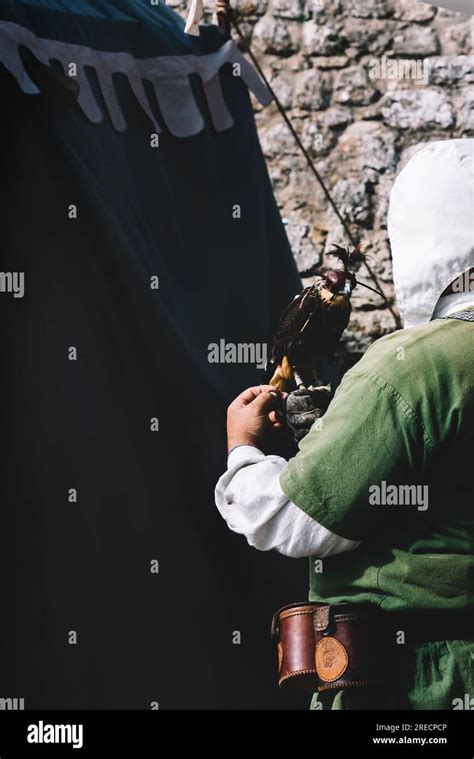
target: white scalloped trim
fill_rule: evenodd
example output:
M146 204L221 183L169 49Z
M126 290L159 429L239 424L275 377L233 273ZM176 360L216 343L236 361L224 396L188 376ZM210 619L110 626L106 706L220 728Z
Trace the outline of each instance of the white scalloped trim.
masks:
M166 125L174 136L183 137L195 135L203 129L205 122L192 91L189 75L196 74L200 76L214 127L218 131L223 131L232 127L234 122L224 100L218 71L226 63L238 63L243 81L264 106L272 100L268 89L257 73L230 39L217 52L206 55L162 56L138 59L127 53L113 53L55 40L40 38L27 29L14 23L2 21L0 25L0 60L15 78L25 94L38 94L39 90L29 76L23 65L18 48L24 46L40 61L47 65L53 60L58 60L67 74L69 64L75 63L77 67L77 81L79 85L78 105L92 123L102 123L104 115L95 97L85 72L86 65L94 68L108 113L115 129L122 133L128 126L116 95L112 76L117 73L125 74L138 102L150 119L157 134L161 131L152 112L143 84L143 79L151 82Z

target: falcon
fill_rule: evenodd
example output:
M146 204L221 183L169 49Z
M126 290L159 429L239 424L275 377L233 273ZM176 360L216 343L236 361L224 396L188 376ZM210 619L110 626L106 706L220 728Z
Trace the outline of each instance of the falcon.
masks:
M321 386L319 372L322 361L332 361L342 335L348 324L351 312L351 295L357 284L373 289L367 285L358 282L350 267L364 258L358 247L351 250L335 245L330 253L338 259L338 263L314 284L303 289L286 308L281 316L275 331L269 363L277 366L269 383L281 391L289 392L294 381L298 387L304 387L310 383L312 387Z

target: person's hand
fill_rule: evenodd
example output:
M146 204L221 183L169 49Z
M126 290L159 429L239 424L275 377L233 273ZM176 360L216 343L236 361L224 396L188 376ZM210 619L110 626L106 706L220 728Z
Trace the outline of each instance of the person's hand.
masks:
M281 427L281 423L278 418L277 411L285 394L281 393L271 385L261 385L249 388L242 393L229 405L227 413L227 427L228 447L229 451L238 445L248 445L261 448L267 435L272 429Z

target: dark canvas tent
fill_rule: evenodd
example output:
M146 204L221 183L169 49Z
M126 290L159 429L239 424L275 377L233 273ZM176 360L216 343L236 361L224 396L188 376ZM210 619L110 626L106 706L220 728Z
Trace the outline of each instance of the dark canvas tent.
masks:
M298 289L298 279L272 193L257 138L246 84L264 96L258 79L218 28L206 26L198 39L184 35L182 20L164 5L153 6L146 0L21 0L0 0L1 167L2 171L1 272L24 272L24 297L0 292L2 444L0 555L3 582L0 669L1 697L25 698L25 708L148 708L155 701L163 708L273 707L285 705L276 688L268 631L271 612L278 605L304 595L306 564L251 551L242 539L228 532L213 503L213 485L225 466L225 405L246 386L264 381L266 375L251 364L209 364L208 345L213 342L258 343L266 341L280 309ZM242 76L233 76L232 61L242 61ZM241 645L233 644L233 631L241 631ZM241 219L234 218L233 207L240 206Z

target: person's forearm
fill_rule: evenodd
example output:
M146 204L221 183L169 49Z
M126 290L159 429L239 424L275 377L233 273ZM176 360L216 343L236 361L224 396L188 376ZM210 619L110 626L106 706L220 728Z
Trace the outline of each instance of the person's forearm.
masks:
M280 487L279 476L288 462L279 456L266 456L257 448L239 442L231 451L228 460L228 468L217 483L215 493L216 505L231 530L245 536L250 545L262 551L274 549L286 556L296 558L313 555L322 557L336 554L358 547L358 542L345 539L326 529L288 499Z

